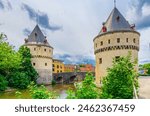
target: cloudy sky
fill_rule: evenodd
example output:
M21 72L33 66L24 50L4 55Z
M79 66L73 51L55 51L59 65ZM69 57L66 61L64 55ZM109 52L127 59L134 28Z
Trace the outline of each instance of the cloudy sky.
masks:
M63 60L67 63L94 63L93 39L99 32L102 26L102 22L106 21L110 13L114 7L113 0L0 0L0 32L4 33L8 36L8 40L13 46L14 44L16 50L24 43L24 39L28 36L38 22L39 25L43 32L47 37L50 45L54 47L54 57L59 58ZM150 4L150 0L117 0L117 7L120 11L132 25L135 22L137 30L141 33L139 60L140 63L150 62Z

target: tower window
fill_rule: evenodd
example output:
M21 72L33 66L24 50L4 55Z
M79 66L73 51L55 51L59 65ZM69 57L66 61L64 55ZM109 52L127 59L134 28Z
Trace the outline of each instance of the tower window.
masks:
M136 43L135 37L133 40L134 43Z
M115 61L118 61L120 57L121 56L116 56L115 59Z
M46 49L43 50L46 52Z
M120 38L117 38L117 43L120 43Z
M55 67L54 63L53 66L54 67Z
M110 44L110 40L108 40L108 44Z
M36 48L34 48L34 51L36 51Z
M34 66L37 64L33 63L33 67Z
M95 47L97 47L97 44L95 44Z
M47 66L47 63L45 63L45 66Z
M99 64L102 64L102 58L99 58Z
M126 42L128 43L128 38L126 38Z
M100 42L101 46L103 45L103 41Z

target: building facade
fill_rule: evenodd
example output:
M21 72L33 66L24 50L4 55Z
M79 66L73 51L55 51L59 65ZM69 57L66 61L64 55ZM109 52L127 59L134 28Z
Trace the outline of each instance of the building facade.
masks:
M27 39L25 39L25 43L24 45L28 47L30 50L32 57L32 59L31 59L33 67L35 68L39 75L39 79L38 77L37 82L39 84L51 84L52 78L52 61L53 53L53 49L48 42L46 38L43 34L38 25L36 25L36 26L30 35L29 35Z
M75 72L75 70L77 66L75 65L69 64L65 64L64 67L64 72Z
M57 59L53 59L53 73L60 73L64 72L64 65L63 61Z
M95 67L91 64L82 64L84 65L79 65L80 67L79 68L80 72L95 72Z
M112 66L112 62L114 58L118 58L121 56L127 56L130 51L132 56L131 60L133 61L137 59L138 59L139 43L140 34L135 30L135 25L130 25L128 22L119 11L116 7L115 7L108 18L106 22L104 23L100 32L94 39L94 48L96 63L96 67L95 71L96 75L96 84L98 84L98 86L101 82L103 77L107 75L107 68L109 68ZM138 68L138 64L135 68L137 69Z

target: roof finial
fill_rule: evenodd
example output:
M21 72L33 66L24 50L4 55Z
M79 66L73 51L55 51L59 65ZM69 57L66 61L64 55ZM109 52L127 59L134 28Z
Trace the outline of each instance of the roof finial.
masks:
M116 9L116 0L114 0L114 6Z

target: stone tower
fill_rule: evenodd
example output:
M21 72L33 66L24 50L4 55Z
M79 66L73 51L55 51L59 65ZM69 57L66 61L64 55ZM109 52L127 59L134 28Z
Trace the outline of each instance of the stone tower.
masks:
M53 53L53 49L48 42L46 38L46 35L45 37L37 24L36 26L32 32L28 37L28 39L25 39L25 43L24 45L28 47L30 50L32 57L31 62L32 60L32 64L38 73L39 74L39 78L37 79L37 83L40 84L50 84L52 80L52 61Z
M100 32L94 39L94 49L96 61L96 70L95 68L96 76L96 83L98 86L101 82L103 77L107 75L107 68L109 68L112 66L112 62L114 58L118 58L121 56L127 56L130 50L132 56L131 60L133 61L136 59L138 59L139 43L140 34L135 30L135 25L130 25L128 22L118 10L115 6L113 10L111 13L106 22L104 22L102 28ZM138 68L138 66L134 67L137 68Z

